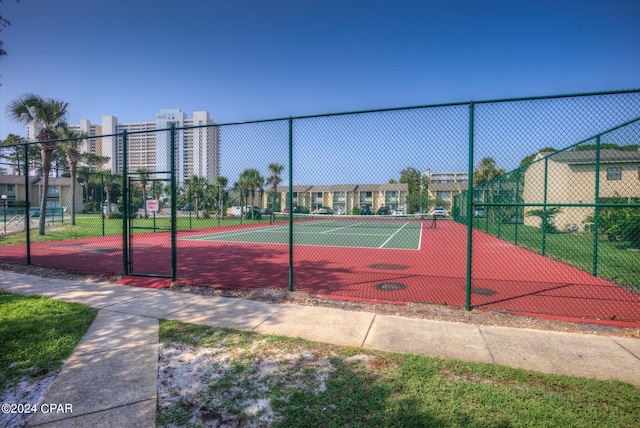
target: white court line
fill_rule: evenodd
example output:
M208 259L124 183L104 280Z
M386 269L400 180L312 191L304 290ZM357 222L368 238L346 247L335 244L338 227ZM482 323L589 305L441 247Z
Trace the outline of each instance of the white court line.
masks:
M406 222L405 224L394 233L379 247L380 249L384 247L391 239L407 225L410 223Z
M338 228L330 229L326 231L320 232L320 234L330 233L331 232L340 230L351 227L357 226L362 224L364 223L355 223L357 224L352 224L345 226L340 227Z
M421 225L420 230L419 240L418 249L419 250L421 249L421 245L423 233L423 222L421 222L420 225Z
M269 232L272 233L281 233L288 230L288 225L279 225L277 226L269 226L257 227L240 231L233 231L212 233L200 235L195 235L179 238L179 240L193 240L235 243L239 241L227 241L223 239L241 235ZM341 233L340 235L367 237L387 236L387 234L372 234L350 233ZM393 237L410 223L406 222L383 243L378 249L382 249ZM330 231L318 232L294 231L294 235L319 235ZM336 246L339 248L376 248L374 247L368 247ZM419 245L417 250L420 250L422 237L422 226L421 224ZM340 228L329 230L334 231L350 227L351 226L344 226ZM306 246L316 246L319 244L295 244ZM332 247L327 245L319 245L321 246Z

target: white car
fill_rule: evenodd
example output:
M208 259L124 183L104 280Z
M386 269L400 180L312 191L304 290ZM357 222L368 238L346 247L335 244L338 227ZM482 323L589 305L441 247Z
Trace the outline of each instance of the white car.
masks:
M400 209L398 210L394 210L392 213L392 215L397 216L404 216L404 211Z
M431 215L435 216L439 216L443 217L447 215L447 213L445 209L441 207L436 207L431 213Z

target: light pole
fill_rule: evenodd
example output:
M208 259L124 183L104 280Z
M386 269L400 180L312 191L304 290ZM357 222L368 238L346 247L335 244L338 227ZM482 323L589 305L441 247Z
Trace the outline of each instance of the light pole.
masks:
M3 207L4 231L4 235L8 234L7 233L7 228L6 230L7 223L6 225L7 220L6 216L7 212L7 195L4 194L0 196L3 202Z

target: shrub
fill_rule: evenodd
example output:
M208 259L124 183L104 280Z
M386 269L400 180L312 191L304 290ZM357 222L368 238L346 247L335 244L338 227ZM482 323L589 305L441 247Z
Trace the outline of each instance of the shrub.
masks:
M256 210L250 210L245 214L245 218L247 219L251 219L258 220L262 217L260 212Z
M640 208L622 208L620 209L612 209L602 212L599 217L599 231L607 235L608 239L613 242L618 241L629 241L634 248L640 248Z
M525 215L529 217L539 217L541 220L541 228L543 229L543 233L557 233L559 232L555 224L555 215L559 214L561 211L560 207L555 207L551 208L548 208L546 212L546 225L544 221L545 215L544 210L540 209L532 210L528 211Z
M109 219L122 219L123 217L122 213L117 211L112 211L114 212L110 212L107 217Z

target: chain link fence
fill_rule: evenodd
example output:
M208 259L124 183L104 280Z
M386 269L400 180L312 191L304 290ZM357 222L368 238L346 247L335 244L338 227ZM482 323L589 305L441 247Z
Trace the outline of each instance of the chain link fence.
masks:
M0 175L0 186L6 193L0 260L111 275L165 276L181 282L229 288L285 288L317 295L369 301L422 302L523 313L637 322L640 318L640 91L474 102L121 133L96 139L94 147L112 147L112 157L99 166L80 163L77 174L75 226L70 223L71 176L49 179L58 196L51 194L51 213L62 211L61 221L47 221L44 236L26 226L37 227L38 167L30 167L32 175ZM28 148L15 146L29 157Z

